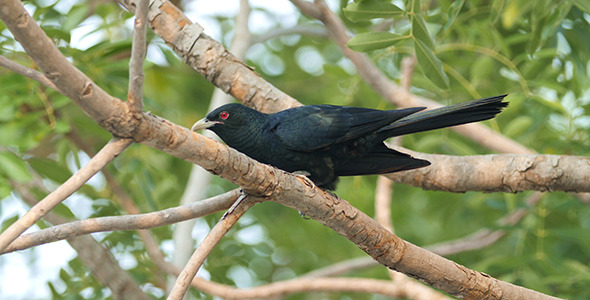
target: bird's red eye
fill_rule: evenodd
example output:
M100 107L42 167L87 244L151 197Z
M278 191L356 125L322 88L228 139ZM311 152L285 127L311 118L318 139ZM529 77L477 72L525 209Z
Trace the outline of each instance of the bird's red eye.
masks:
M225 111L221 112L219 115L220 119L225 120L229 117L229 113Z

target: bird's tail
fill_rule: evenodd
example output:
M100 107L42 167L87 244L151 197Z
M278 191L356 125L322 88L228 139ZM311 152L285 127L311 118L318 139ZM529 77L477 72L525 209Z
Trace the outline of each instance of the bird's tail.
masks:
M509 102L501 102L507 94L505 94L452 105L426 111L415 113L400 119L393 123L380 129L379 131L380 135L388 137L398 136L408 134L436 129L491 119L501 112L502 108L506 107Z

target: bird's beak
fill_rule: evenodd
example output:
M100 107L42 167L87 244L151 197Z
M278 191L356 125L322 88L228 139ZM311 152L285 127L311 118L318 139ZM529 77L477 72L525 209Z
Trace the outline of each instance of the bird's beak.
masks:
M217 124L221 123L222 122L212 121L211 121L206 118L205 118L198 121L192 126L191 130L195 132L200 130L209 128Z

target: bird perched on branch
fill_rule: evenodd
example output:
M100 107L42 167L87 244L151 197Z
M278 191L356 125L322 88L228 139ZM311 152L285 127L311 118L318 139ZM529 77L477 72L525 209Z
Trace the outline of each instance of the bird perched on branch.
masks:
M265 114L239 104L226 104L212 111L206 117L193 125L192 130L208 129L213 131L229 146L262 163L268 164L289 172L299 172L308 176L319 187L334 191L339 176L382 174L424 167L430 165L429 161L414 158L409 155L396 151L385 146L384 140L391 137L485 120L495 117L508 103L502 101L506 94L420 112L426 107L419 107L384 111L364 108L327 105L314 105L297 107L271 114Z

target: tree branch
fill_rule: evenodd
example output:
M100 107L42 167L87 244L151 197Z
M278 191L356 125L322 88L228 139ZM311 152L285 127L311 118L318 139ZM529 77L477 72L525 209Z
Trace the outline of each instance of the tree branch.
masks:
M148 0L138 0L138 5L136 9L136 15L134 25L132 48L129 69L128 103L130 107L131 112L136 113L143 111L143 81L144 77L143 66L147 47L146 40L147 15L149 10L148 4Z
M183 298L190 284L197 272L213 249L245 212L257 203L261 201L262 199L255 197L247 196L243 194L214 227L205 238L194 253L187 264L178 277L167 299L172 300L179 300Z
M427 249L442 256L446 256L466 251L481 249L494 243L506 235L506 230L493 230L484 228L468 236L458 239L450 241L447 241L424 247ZM506 216L499 221L499 225L503 226L514 225L521 221L524 216L528 213L529 209L521 208ZM542 193L537 192L530 196L527 201L528 205L532 207L538 204L542 198Z
M262 43L275 38L283 36L292 35L299 35L314 36L322 38L329 37L326 31L323 27L315 26L306 26L299 25L289 28L276 28L269 31L263 34L256 36L252 38L251 45Z
M23 235L12 242L1 254L22 250L43 244L71 238L87 234L99 232L148 229L177 223L186 220L200 217L229 208L236 201L240 191L236 189L231 191L211 198L181 206L149 213L120 216L114 216L94 218L66 223L49 228L40 230L36 232Z
M511 155L507 154L495 155L455 156L419 153L404 149L401 151L431 162L430 166L424 168L389 174L385 175L396 182L419 187L428 190L442 190L452 192L481 191L490 192L508 192L512 193L530 190L537 191L543 191L590 192L590 157L585 157L558 155Z
M0 66L4 67L16 73L36 81L40 83L45 86L55 90L63 94L48 78L41 73L33 69L28 68L10 60L4 56L0 56Z

